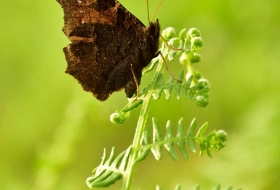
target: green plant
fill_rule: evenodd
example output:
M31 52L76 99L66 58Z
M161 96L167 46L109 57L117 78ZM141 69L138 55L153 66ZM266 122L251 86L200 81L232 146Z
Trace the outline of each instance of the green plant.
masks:
M90 188L101 187L106 187L111 185L123 177L123 184L122 189L126 190L130 189L131 184L136 164L145 159L149 152L152 152L156 160L160 160L162 156L162 147L164 147L173 159L177 161L177 155L174 149L174 145L177 145L184 159L187 160L188 156L185 144L187 143L193 153L199 152L202 155L206 152L209 157L211 157L211 149L219 150L223 148L227 139L227 135L223 130L215 131L205 135L208 124L206 123L199 128L196 133L196 119L193 119L185 135L184 129L183 118L179 119L176 136L172 134L172 126L171 121L167 121L166 127L165 138L163 136L156 118L152 118L152 133L150 128L147 124L149 107L153 100L159 99L164 91L167 101L173 95L172 90L177 99L182 96L191 101L195 102L198 107L207 107L209 100L208 94L210 87L209 82L204 78L200 72L194 69L193 65L201 60L201 56L197 52L204 45L199 30L194 28L189 30L183 29L177 38L174 28L168 28L163 31L163 36L166 42L162 43L161 50L162 55L152 60L151 64L143 73L149 72L155 67L157 67L152 81L142 90L137 99L130 99L128 103L124 108L113 113L110 118L113 123L121 124L129 117L129 113L135 108L142 105L132 145L126 150L115 157L115 150L113 147L108 158L105 149L100 165L94 170L95 174L87 179L86 183ZM183 69L176 80L172 75L165 83L163 72L166 59L173 60L175 56L180 56L180 61L187 69L187 75ZM201 149L199 151L195 145L196 142ZM180 185L175 188L180 190ZM183 81L186 76L186 82Z

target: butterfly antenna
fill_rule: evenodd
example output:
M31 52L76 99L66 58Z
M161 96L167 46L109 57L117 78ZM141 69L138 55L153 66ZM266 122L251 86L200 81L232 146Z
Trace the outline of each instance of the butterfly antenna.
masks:
M149 1L147 0L147 9L148 19L149 24L150 23L149 10Z
M133 69L132 64L130 64L133 77L137 88L137 94L134 100L132 101L136 101L138 99L139 95L139 84L136 77L135 73Z
M153 15L152 20L152 22L154 18L159 9L159 8L161 5L163 1L164 0L161 0L156 10Z
M173 79L177 80L176 81L181 83L183 81L175 77L173 73L170 70L168 66L164 57L160 51L159 53L162 58L167 71L169 72ZM174 50L182 50L182 48L176 48L172 46L171 47L168 43L160 33L160 36L163 40L166 45L170 48ZM163 1L164 0L161 0L156 10L153 15L152 20L153 20L161 5ZM138 83L131 65L131 68L134 79L136 83L136 85L138 86ZM147 4L148 16L149 23L151 22L149 16L149 5L148 0L147 0ZM139 91L138 87L137 88L137 92L138 90L137 94L136 99L138 98Z

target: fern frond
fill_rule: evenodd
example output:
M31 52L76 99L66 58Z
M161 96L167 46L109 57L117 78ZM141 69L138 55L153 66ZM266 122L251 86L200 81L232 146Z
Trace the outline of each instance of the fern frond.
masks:
M168 142L165 144L164 145L169 154L174 160L178 160L178 158L174 148L174 142L169 142L167 141L174 138L174 135L172 133L172 125L170 121L167 121L166 128L165 142L166 141Z
M118 180L121 179L124 173L127 166L128 158L130 153L131 147L130 147L125 151L121 153L115 158L115 148L113 147L110 154L109 158L106 160L106 149L104 149L102 160L100 164L97 168L94 169L95 174L92 176L87 178L86 183L87 184L89 188L103 187L107 187L113 184Z
M182 96L188 100L193 101L200 107L205 107L209 104L208 95L210 86L207 80L202 77L201 73L194 69L193 64L201 61L201 56L196 52L204 45L198 29L193 28L188 31L184 29L180 32L179 36L175 38L175 29L169 28L163 31L163 35L169 45L163 43L160 51L162 55L154 59L144 72L149 72L157 65L156 71L152 80L138 95L137 99L131 98L126 106L122 109L117 111L110 116L112 123L121 124L130 116L130 111L139 106L142 105L132 145L125 151L120 154L115 158L115 150L113 147L110 155L107 159L105 149L100 165L94 170L95 174L87 179L86 183L90 188L101 187L107 187L123 177L123 182L122 189L128 190L131 186L136 163L145 159L149 152L152 152L156 160L162 159L162 150L163 146L167 150L169 154L174 160L178 160L177 154L173 145L177 146L184 159L188 160L188 153L186 147L186 143L191 151L195 153L199 152L201 156L206 152L209 157L212 157L211 153L211 149L219 150L223 148L227 139L227 134L223 131L214 131L207 135L204 135L208 125L207 122L199 128L196 133L196 119L193 119L187 131L184 127L183 118L179 120L176 134L173 134L171 121L167 121L165 136L162 135L162 131L156 119L152 117L152 127L146 126L148 118L148 111L152 99L159 99L164 91L166 100L169 100L173 94L178 99ZM165 60L173 60L175 56L180 56L179 61L185 66L186 73L182 70L176 80L173 75L165 82L163 73ZM175 189L180 190L182 186L178 185ZM177 47L177 50L171 48L169 46ZM198 152L196 144L201 148Z
M200 155L202 156L206 150L209 157L212 157L210 150L213 148L219 150L224 147L227 139L227 134L221 130L217 132L215 131L211 132L209 135L205 136L204 133L207 128L208 124L206 123L199 128L197 134L195 134L196 124L196 119L193 119L188 130L185 135L184 129L183 118L180 119L178 123L177 132L176 136L173 135L172 130L172 125L170 121L167 121L165 138L163 138L162 132L160 129L158 122L155 118L152 118L153 130L153 135L151 135L150 127L148 126L146 127L144 132L142 136L141 145L138 152L138 157L137 162L143 160L148 154L150 149L153 154L156 160L160 160L162 157L162 147L164 146L166 150L167 150L169 154L174 160L178 160L178 157L176 153L174 148L174 144L177 145L184 159L187 160L188 156L186 146L186 142L190 148L192 152L196 153L197 149L194 142L197 142L200 148Z
M187 140L183 137L185 137L184 133L183 118L181 118L178 123L178 127L177 136L176 142L178 146L180 151L181 151L183 157L186 161L188 158L188 156L187 151L185 145L185 140Z
M164 77L162 73L160 73L157 80L156 81L155 89L153 91L153 98L155 99L159 99L163 91L165 93L165 97L168 101L170 99L172 92L172 90L174 90L175 98L180 99L181 94L187 99L191 101L195 101L198 106L202 107L206 107L208 104L208 93L210 89L208 83L203 82L205 81L200 81L193 85L192 86L193 79L194 81L194 76L190 76L186 82L184 83L180 83L182 82L175 81L173 77L170 77L168 81L164 84ZM184 70L182 70L177 78L182 81L183 81L185 75L184 74Z

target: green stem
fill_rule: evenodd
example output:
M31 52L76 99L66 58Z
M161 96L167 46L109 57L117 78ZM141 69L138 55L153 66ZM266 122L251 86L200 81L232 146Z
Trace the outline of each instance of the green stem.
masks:
M124 176L123 187L122 185L122 190L129 190L132 181L135 168L135 164L134 162L137 158L137 152L138 148L140 145L141 137L143 133L148 116L148 111L150 103L150 101L152 93L150 91L145 98L143 102L142 109L141 108L140 116L138 121L132 146L131 153L126 171Z
M187 66L186 64L187 70L187 75L188 77L187 78L192 75L194 74L193 64L191 62L188 56L187 61ZM194 84L194 80L192 80L191 85L192 87Z
M129 190L131 185L135 168L136 164L135 163L136 158L137 160L137 156L141 141L141 138L146 125L148 116L148 112L152 97L153 90L155 87L155 81L157 80L158 76L161 71L163 67L163 62L159 62L158 65L157 69L154 76L152 83L153 84L151 88L144 99L143 102L135 133L133 142L131 152L126 171L124 175L124 179L122 187L122 190Z

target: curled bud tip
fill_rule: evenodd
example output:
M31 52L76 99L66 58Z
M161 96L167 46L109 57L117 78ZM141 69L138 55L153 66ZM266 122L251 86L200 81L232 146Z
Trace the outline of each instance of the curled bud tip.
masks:
M130 115L129 113L131 112L116 112L110 115L110 121L115 124L120 124L124 123L129 116Z
M193 63L197 63L201 61L202 57L201 55L197 53L192 53L194 54L190 54L189 58L190 56L190 62Z
M196 51L202 48L203 44L203 41L201 37L193 37L191 40L191 44L192 48L191 46L192 51Z
M189 29L189 30L187 34L190 38L196 37L200 37L201 36L201 32L196 28L193 28Z
M197 105L197 106L201 107L205 107L209 104L209 100L208 97L201 96L197 96L195 100L195 101Z
M225 141L223 142L227 141L227 133L223 130L218 130L216 133L217 137L223 141Z
M166 29L162 31L162 35L164 39L168 41L170 39L174 37L175 37L176 33L175 29L171 27L170 27L166 28Z

